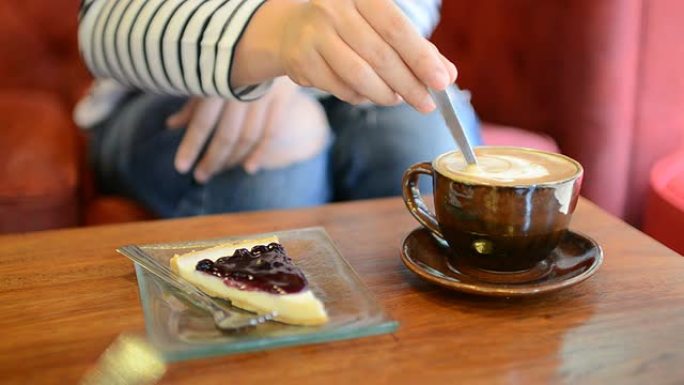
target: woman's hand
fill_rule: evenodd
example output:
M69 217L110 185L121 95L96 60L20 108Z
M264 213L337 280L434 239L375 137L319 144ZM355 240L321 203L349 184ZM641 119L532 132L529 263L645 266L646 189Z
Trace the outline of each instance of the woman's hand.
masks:
M392 0L280 0L266 2L255 15L238 47L232 81L243 84L258 83L273 75L285 74L302 86L319 88L351 103L359 103L366 100L382 105L393 105L403 100L422 112L429 112L436 109L427 88L443 90L457 78L456 67L439 53L436 47L418 33Z
M282 78L275 81L272 89L261 99L248 103L228 101L218 98L191 98L182 109L168 119L167 124L172 129L183 127L188 127L176 155L175 166L180 173L188 173L196 162L194 177L198 182L204 183L219 172L241 165L249 173L254 173L262 168L271 169L283 167L315 156L325 148L329 137L329 128L325 114L318 101L300 92L298 87L287 79ZM206 149L199 161L198 158L206 145Z

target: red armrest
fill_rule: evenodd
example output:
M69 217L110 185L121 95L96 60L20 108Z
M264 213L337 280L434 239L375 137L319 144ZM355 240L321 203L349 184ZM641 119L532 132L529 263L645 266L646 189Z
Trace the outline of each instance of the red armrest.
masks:
M69 116L63 109L62 105L57 97L48 93L33 91L5 91L0 91L0 182L0 233L36 230L73 226L78 223L78 150L76 144L76 132Z

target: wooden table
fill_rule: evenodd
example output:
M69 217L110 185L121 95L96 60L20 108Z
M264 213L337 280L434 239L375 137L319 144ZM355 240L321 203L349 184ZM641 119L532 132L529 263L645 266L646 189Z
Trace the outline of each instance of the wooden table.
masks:
M123 244L202 239L321 225L325 227L341 250L390 315L402 323L398 331L392 335L275 350L173 364L162 384L203 384L232 383L304 384L308 383L373 384L461 383L474 384L592 383L601 384L684 384L684 258L587 202L582 200L572 226L594 237L605 247L606 262L597 275L580 285L554 295L524 300L485 299L451 292L421 281L401 264L399 254L400 241L416 225L398 198L328 206L307 210L215 216L0 237L0 384L74 384L120 332L144 329L133 265L113 250Z

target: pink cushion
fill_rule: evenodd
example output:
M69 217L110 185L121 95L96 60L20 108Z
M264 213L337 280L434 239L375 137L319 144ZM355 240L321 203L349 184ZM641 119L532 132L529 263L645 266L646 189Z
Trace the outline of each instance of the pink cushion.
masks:
M682 208L682 211L684 211L684 161L680 166L679 172L670 179L664 188L664 193L665 197L678 207Z
M524 147L553 152L560 152L558 146L554 140L547 135L510 127L501 126L488 123L483 123L483 140L486 145L503 146L509 146Z
M684 150L660 160L652 169L650 181L651 187L647 202L644 220L644 231L681 254L684 254L684 238L682 234L684 227Z

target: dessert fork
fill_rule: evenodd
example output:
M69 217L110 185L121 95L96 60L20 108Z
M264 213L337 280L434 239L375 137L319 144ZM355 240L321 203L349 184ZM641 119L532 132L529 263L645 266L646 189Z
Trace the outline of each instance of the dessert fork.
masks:
M193 304L209 312L218 328L225 331L233 331L258 325L273 319L277 315L275 312L267 314L258 314L250 313L232 308L221 304L175 273L169 267L164 265L148 254L139 247L134 245L129 245L117 249L117 251L141 266L145 269L176 289Z

